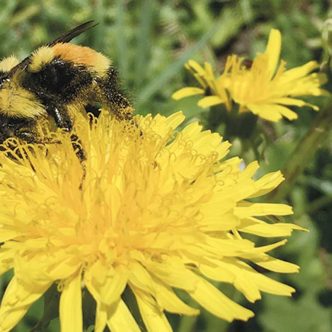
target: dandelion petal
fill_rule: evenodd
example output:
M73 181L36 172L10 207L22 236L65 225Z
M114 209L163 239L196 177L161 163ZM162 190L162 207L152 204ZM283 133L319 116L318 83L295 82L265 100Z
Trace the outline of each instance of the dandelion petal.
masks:
M139 309L148 332L156 332L154 331L163 332L172 332L172 329L166 317L162 311L158 307L154 301L152 297L147 296L144 292L137 291L135 293Z
M0 331L3 332L11 331L12 329L18 322L26 313L32 303L42 296L45 291L50 287L50 283L33 283L27 284L21 280L19 280L15 277L13 277L6 289L4 296L1 303L0 310Z
M76 332L82 332L83 327L82 312L82 305L81 282L81 277L80 273L75 276L68 282L65 285L60 298L60 313L61 331Z
M191 87L187 87L179 90L174 93L173 92L172 98L176 100L178 100L187 97L195 95L200 95L204 94L204 90L200 88Z
M197 277L196 280L196 288L193 292L189 292L190 296L206 309L215 315L227 321L233 321L234 319L247 320L254 315L253 312L239 305L228 298L224 295L216 288L204 279Z
M108 325L112 332L121 332L126 331L135 332L139 332L141 331L139 327L134 319L125 303L121 300L115 305L114 306L114 311L112 311L111 316L107 322ZM102 332L102 330L99 331Z

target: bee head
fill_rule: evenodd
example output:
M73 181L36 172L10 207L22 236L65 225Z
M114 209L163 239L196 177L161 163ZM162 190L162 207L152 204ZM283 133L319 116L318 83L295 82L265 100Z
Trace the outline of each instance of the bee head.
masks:
M45 107L42 105L36 97L36 95L31 92L23 86L22 87L21 76L24 72L16 71L13 76L11 71L7 73L0 72L0 115L7 116L11 118L21 118L32 119L38 116L46 113Z

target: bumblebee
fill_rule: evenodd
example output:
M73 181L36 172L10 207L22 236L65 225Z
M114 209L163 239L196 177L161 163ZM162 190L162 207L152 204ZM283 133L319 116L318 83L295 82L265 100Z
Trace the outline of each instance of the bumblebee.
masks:
M118 83L117 72L113 66L111 60L102 54L90 48L68 43L75 37L96 25L92 20L78 26L47 44L38 48L29 56L20 62L13 56L0 61L0 144L10 137L16 137L30 143L35 143L39 140L36 133L36 126L41 118L53 119L57 127L61 128L71 133L74 125L73 111L89 110L101 107L108 109L118 120L132 120L133 109L127 98L123 94ZM79 139L75 134L71 134L71 138L74 149L81 160L85 160L85 154L79 143Z

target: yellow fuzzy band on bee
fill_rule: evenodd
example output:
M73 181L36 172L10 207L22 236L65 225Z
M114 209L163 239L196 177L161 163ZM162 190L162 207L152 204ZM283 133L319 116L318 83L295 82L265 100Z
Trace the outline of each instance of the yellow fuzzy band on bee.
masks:
M90 71L94 71L96 73L100 76L104 76L111 64L111 60L102 54L97 52L90 48L68 43L57 43L53 48L55 56L60 58L66 61L72 62L74 64L83 65L87 67Z
M10 56L10 57L5 58L1 61L0 62L0 71L3 72L8 72L19 63L18 59L14 56Z
M33 53L29 67L30 72L38 72L45 64L49 63L53 60L55 56L54 53L53 48L47 46L43 46L38 49Z
M8 82L0 91L0 113L12 117L17 117L34 118L38 116L46 113L45 109L40 103L36 101L35 96L27 90L19 87L14 82Z

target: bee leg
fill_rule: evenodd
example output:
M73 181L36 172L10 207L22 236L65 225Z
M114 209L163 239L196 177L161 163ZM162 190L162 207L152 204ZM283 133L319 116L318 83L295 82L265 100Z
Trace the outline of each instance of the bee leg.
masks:
M72 121L69 116L67 112L64 108L54 107L52 109L48 108L48 113L52 115L58 127L63 129L68 132L71 132L73 125ZM70 137L74 151L81 162L85 161L86 160L86 156L79 138L76 134L71 134Z
M30 125L32 125L32 122L21 119L16 119L8 118L6 119L1 117L0 122L1 122L0 129L0 144L3 144L7 139L12 138L16 138L28 141L34 142L34 138L32 133L28 133L29 137L29 140L23 138L19 135L22 130L28 132L30 129ZM20 150L16 149L17 147L16 143L9 141L8 140L5 144L0 146L0 151L6 151L6 156L11 159L16 160L24 157L23 156Z
M58 127L59 127L67 131L67 132L71 132L73 125L71 118L70 118L68 113L65 108L52 107L54 108L50 109L48 106L48 113L52 115ZM71 134L70 137L72 145L73 148L77 156L81 163L83 173L79 188L81 191L83 187L83 183L86 176L86 167L84 162L86 159L86 155L83 149L81 142L79 138L76 134Z
M84 162L86 159L86 155L82 147L81 141L77 135L75 134L71 134L70 138L72 143L73 148L76 154L80 161L80 162Z
M25 131L19 130L18 129L15 133L15 136L20 139L28 143L32 143L43 144L47 143L43 140L45 139L38 139L35 132L33 131L23 130Z
M31 131L19 131L15 136L20 139L30 144L39 144L43 145L48 144L60 144L60 142L59 140L55 140L52 138L46 137L40 138L42 137L37 137L37 135L35 132Z
M18 130L22 128L28 128L30 124L30 122L20 118L13 118L0 115L0 144L4 143L5 140L9 138L15 137Z

